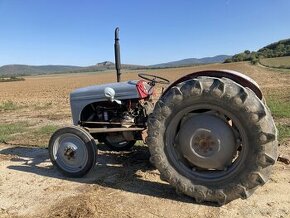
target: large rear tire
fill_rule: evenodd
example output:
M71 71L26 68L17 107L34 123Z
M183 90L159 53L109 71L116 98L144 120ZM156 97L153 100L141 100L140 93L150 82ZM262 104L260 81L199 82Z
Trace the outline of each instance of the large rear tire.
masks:
M82 128L75 126L66 127L59 129L51 136L48 147L50 159L54 166L55 166L65 175L71 177L81 177L88 173L96 164L96 145L94 140L92 136Z
M180 192L192 197L198 202L211 201L221 205L238 198L248 198L258 186L262 185L268 180L272 166L277 158L277 131L272 117L269 110L257 96L249 89L241 86L231 80L224 78L200 77L196 79L186 81L170 89L157 103L153 112L150 116L148 122L148 136L147 141L151 155L151 160L161 173L161 178L167 181Z

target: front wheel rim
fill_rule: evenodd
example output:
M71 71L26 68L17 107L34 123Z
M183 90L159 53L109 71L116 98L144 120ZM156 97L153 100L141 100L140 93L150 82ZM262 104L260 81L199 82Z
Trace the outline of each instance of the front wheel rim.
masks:
M67 172L74 173L78 172L84 169L85 168L88 161L88 153L85 142L82 139L75 135L70 133L66 133L56 138L56 139L53 145L53 156L55 160L55 161L60 168Z

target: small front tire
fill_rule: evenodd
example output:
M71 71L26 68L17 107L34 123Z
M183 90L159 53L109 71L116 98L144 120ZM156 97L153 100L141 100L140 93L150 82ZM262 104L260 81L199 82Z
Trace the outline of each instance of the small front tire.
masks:
M96 161L96 144L92 136L82 128L75 126L66 127L59 129L51 136L48 147L50 159L54 166L55 166L65 175L71 177L82 177L88 173L95 165Z

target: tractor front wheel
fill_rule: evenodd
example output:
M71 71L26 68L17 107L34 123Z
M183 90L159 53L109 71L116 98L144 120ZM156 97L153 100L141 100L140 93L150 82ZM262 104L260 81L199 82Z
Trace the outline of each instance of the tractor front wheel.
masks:
M211 201L221 205L238 198L247 198L258 186L262 185L268 180L272 166L277 158L277 131L271 115L268 109L260 99L251 90L240 85L229 79L223 78L199 77L199 78L186 81L170 89L157 103L153 112L150 116L148 122L148 136L147 141L151 155L151 159L160 172L161 178L167 181L180 192L192 197L198 202Z
M48 148L51 161L64 175L71 177L81 177L88 173L96 164L96 145L94 140L90 134L83 129L79 127L75 126L65 127L58 130L54 133L50 139Z

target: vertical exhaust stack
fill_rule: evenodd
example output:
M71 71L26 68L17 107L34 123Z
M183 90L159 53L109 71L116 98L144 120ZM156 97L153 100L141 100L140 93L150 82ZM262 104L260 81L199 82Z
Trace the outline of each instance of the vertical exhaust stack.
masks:
M115 30L115 42L114 46L115 54L115 66L117 73L117 82L120 82L121 76L121 65L120 52L119 35L119 30L118 26Z

